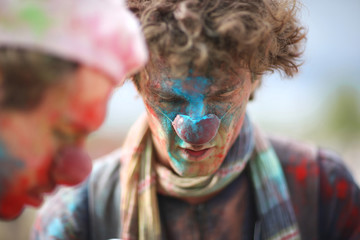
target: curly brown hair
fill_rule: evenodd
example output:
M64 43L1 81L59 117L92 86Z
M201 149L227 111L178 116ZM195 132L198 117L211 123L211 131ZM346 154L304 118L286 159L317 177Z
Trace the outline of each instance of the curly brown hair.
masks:
M168 65L175 76L184 76L191 67L208 73L219 67L230 70L242 67L248 68L254 76L260 76L267 72L279 71L290 77L296 73L300 64L300 59L302 52L302 43L306 35L304 28L299 22L297 15L299 4L296 0L127 0L129 8L139 17L150 53L150 61L144 71L152 66L151 61L162 61ZM140 74L134 77L135 84L139 87Z

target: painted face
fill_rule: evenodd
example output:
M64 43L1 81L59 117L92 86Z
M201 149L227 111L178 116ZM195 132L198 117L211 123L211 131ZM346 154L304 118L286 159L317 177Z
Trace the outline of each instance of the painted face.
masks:
M51 192L57 184L74 185L84 180L91 170L91 161L83 149L83 143L88 134L98 128L105 118L107 101L114 86L113 82L101 73L86 67L80 67L75 74L68 76L55 86L47 90L40 105L30 111L0 111L0 218L11 219L19 215L25 205L39 206L42 202L44 193Z
M245 114L245 110L249 97L255 86L251 79L251 73L241 68L236 74L219 74L227 77L218 78L196 74L190 71L187 77L181 79L150 72L149 77L141 87L141 94L145 103L149 118L149 123L158 157L162 163L171 168L179 175L189 177L210 175L219 168L231 146L240 132Z

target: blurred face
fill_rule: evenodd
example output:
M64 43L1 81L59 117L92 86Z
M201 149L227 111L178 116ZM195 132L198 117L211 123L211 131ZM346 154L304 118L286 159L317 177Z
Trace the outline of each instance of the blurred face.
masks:
M25 205L39 206L43 200L43 194L52 191L57 184L74 185L84 180L91 170L91 161L83 149L84 141L88 134L98 128L104 120L107 102L114 85L106 76L86 67L80 67L75 74L69 75L58 84L48 89L45 94L42 103L31 111L0 111L0 218L11 219L19 215Z
M190 71L186 77L181 79L160 73L150 72L147 80L143 79L141 86L141 94L145 103L148 114L150 127L159 160L180 175L188 177L211 175L219 168L231 146L240 132L245 114L245 110L249 97L256 85L251 80L251 74L246 69L239 69L236 74L221 73L222 78L203 75Z

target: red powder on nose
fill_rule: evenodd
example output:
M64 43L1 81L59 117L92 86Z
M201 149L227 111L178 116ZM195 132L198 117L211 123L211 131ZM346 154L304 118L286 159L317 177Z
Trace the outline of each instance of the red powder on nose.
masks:
M220 119L212 113L200 119L195 120L188 116L184 115L177 115L172 124L178 136L183 140L188 143L195 144L204 144L210 141L214 138L217 133L220 123Z
M87 153L80 148L76 147L65 147L59 155L53 171L53 177L57 184L70 185L74 185L78 184L84 180L90 173L92 168L92 163L90 158Z

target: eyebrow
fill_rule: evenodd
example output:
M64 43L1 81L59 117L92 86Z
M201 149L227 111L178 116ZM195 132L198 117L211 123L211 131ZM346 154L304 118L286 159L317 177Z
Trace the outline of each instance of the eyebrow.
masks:
M161 91L155 88L149 87L148 86L148 91L153 94L155 94L161 97L161 96L166 95L171 96L169 95L173 96L177 96L182 97L177 94L171 91Z
M232 92L239 89L243 84L243 81L240 82L240 83L233 86L227 87L223 89L221 89L209 95L211 96L215 96L223 94Z
M211 96L215 96L231 92L235 90L237 88L228 88L224 89L221 89L211 94Z

